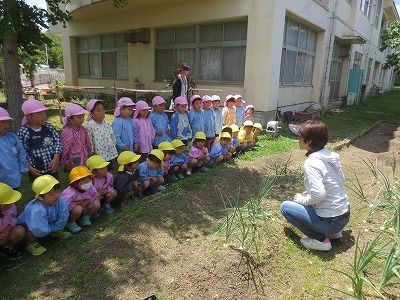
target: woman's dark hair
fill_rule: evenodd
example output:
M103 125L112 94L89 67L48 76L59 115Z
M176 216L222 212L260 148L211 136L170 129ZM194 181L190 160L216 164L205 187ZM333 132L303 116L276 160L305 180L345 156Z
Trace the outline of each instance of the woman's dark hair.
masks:
M182 63L179 69L180 72L185 71L190 71L191 68L190 67L187 63Z
M149 154L148 157L149 160L156 163L160 164L161 162L161 160L159 158L152 154Z
M310 145L312 149L323 149L327 143L328 141L328 129L324 123L317 121L311 120L307 120L309 121L306 121L300 125L299 131L304 139L305 144L306 143L310 141L312 141Z

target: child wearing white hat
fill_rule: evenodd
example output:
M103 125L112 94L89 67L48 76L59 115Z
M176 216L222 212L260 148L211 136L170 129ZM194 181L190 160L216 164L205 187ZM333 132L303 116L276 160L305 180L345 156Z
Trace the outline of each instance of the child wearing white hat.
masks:
M26 158L26 152L18 136L10 132L9 133L10 125L10 121L13 120L8 113L4 108L0 108L0 157L2 158L0 161L0 182L6 183L8 185L12 188L15 189L20 187L21 181L22 173L30 171L28 169Z
M126 97L122 97L117 103L114 113L115 118L113 121L112 126L116 139L117 145L117 149L118 153L125 151L138 151L138 141L136 128L132 118L133 109L135 105L131 98Z
M61 130L61 139L63 150L61 154L60 164L63 166L65 171L68 172L76 166L85 165L87 159L91 153L91 145L88 133L85 127L83 126L85 114L89 113L78 104L69 104L65 110L64 126Z

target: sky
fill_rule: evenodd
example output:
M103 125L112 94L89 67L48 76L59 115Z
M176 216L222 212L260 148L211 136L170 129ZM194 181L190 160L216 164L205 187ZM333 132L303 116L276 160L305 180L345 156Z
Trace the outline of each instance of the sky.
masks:
M46 8L46 4L45 0L26 0L25 2L28 4L32 5L36 5L38 7L42 8ZM400 0L395 0L394 2L396 3L397 10L400 14Z

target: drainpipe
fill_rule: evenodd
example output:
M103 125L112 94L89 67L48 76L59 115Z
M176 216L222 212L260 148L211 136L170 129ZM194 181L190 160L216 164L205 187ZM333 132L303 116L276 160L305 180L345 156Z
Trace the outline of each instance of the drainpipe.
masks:
M330 75L332 58L335 39L335 31L338 12L339 4L339 0L336 0L334 6L333 15L330 17L331 19L330 34L329 40L329 44L327 50L328 50L326 62L325 73L322 84L321 91L321 100L320 102L322 110L324 113L326 111L328 103L327 104L328 97L326 91L329 84Z

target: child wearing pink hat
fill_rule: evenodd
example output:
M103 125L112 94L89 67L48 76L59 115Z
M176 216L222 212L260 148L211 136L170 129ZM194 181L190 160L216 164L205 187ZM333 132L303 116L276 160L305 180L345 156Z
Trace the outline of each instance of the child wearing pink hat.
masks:
M215 113L212 106L212 99L210 96L206 95L202 97L203 114L204 122L204 132L206 135L206 139L205 146L209 151L211 148L212 143L215 138Z
M155 96L152 100L153 109L149 116L154 128L155 132L154 146L158 147L159 144L163 142L171 142L170 130L170 126L169 122L168 117L165 112L165 105L166 101L160 96Z
M155 137L155 131L151 121L148 117L151 107L143 100L139 100L136 104L136 111L134 112L133 119L136 127L138 140L138 151L141 155L144 161L148 154L152 149L152 145L154 141Z
M0 181L8 185L12 188L15 189L19 188L21 183L21 173L28 172L28 168L26 158L26 152L18 136L10 132L9 133L10 126L10 122L12 119L4 108L0 108L0 157L2 158L0 161Z
M215 126L215 137L218 137L221 132L222 126L222 111L220 107L220 98L218 95L214 95L210 97L212 98L211 99L214 112Z
M193 95L190 100L190 110L188 114L189 121L192 131L192 137L198 132L204 132L204 126L205 128L204 119L204 114L202 108L202 98L198 95Z
M235 124L236 124L236 111L234 107L235 101L235 99L233 95L227 95L224 103L224 107L222 110L222 115L223 119L222 121L222 125L229 126Z
M66 172L68 172L74 167L82 165L86 165L86 161L91 153L91 145L88 133L86 129L83 125L85 115L87 111L77 104L69 104L65 110L64 126L61 130L61 139L63 150L60 162Z
M245 108L243 105L242 95L236 95L234 96L235 102L235 106L234 106L236 113L236 126L237 124L240 128L242 126L245 120Z
M255 108L254 107L253 105L247 105L245 109L245 121L251 121L251 117L254 113Z
M138 141L136 128L132 118L133 108L135 104L129 97L123 97L117 102L117 106L114 112L115 118L112 124L117 143L117 149L118 153L129 150L133 152L138 150Z
M44 174L49 174L58 179L58 166L62 147L59 135L53 125L52 125L46 121L46 111L48 108L44 106L42 102L38 100L26 100L22 105L22 109L24 116L21 127L17 134L20 139L27 154L27 160L29 171L29 178L32 183L34 179Z
M90 114L87 118L86 128L89 135L90 140L92 148L92 153L99 155L105 160L110 163L107 166L108 170L112 170L112 162L118 155L116 144L116 138L113 129L109 123L105 119L105 111L103 101L96 99L92 99L86 104L86 109Z
M192 137L192 130L189 121L188 114L186 111L187 106L187 102L186 98L182 97L177 97L174 102L174 113L171 117L170 126L171 124L171 131L172 139L178 139L182 141L186 145L188 144L188 140Z

